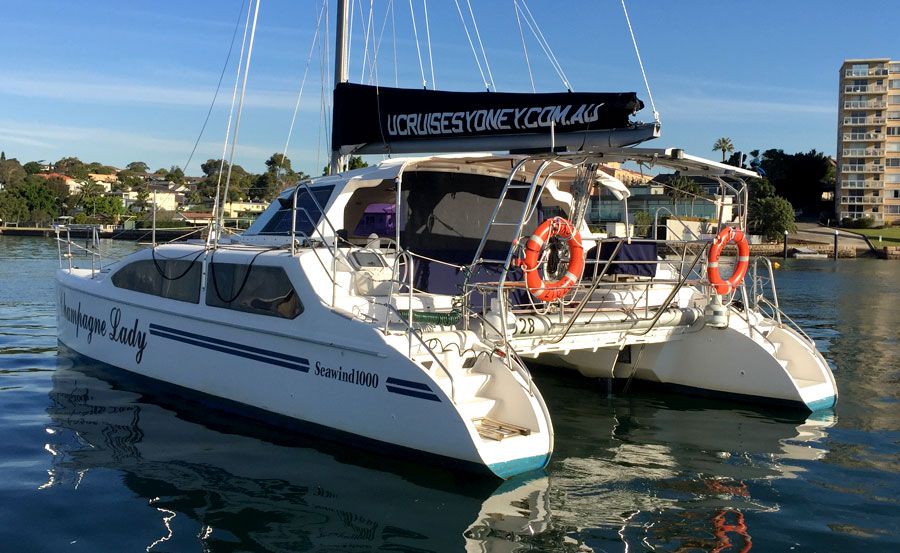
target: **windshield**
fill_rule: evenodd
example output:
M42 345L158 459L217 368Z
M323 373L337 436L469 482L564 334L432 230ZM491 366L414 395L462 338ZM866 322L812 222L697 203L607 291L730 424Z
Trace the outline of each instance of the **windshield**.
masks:
M297 193L296 231L298 235L311 236L314 232L314 228L322 218L322 214L316 204L325 209L334 189L334 185L312 188L312 197L306 188L301 188ZM251 226L244 235L278 235L289 236L291 231L291 214L293 207L293 190L281 195Z

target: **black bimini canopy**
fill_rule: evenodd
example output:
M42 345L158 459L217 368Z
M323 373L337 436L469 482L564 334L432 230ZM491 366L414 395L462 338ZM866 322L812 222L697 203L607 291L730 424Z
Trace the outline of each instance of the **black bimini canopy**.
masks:
M380 87L350 83L339 83L334 92L332 147L342 153L419 153L423 152L546 149L553 144L575 150L586 142L595 143L599 132L610 146L633 144L654 137L658 131L655 126L630 123L629 117L644 107L634 92L616 93L571 92L544 93L456 92ZM633 130L654 128L653 136L635 137ZM609 138L619 131L630 131L627 138Z

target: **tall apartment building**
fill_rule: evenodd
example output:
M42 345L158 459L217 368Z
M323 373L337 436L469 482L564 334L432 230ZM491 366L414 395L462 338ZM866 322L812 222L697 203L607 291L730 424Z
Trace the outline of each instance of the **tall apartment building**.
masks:
M845 60L840 70L839 115L838 126L836 212L840 219L873 218L879 225L900 221L900 62L884 58Z

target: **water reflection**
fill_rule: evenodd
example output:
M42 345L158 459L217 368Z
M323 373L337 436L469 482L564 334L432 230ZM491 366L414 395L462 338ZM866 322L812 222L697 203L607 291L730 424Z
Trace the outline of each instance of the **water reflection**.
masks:
M809 464L827 455L827 430L836 422L832 412L805 419L785 412L751 410L729 403L681 397L657 392L607 396L603 385L586 387L581 379L539 373L539 382L554 416L557 439L556 452L550 467L552 508L556 524L571 528L570 535L598 550L717 551L739 551L751 548L755 520L781 510L775 483L802 475Z
M547 476L539 474L501 484L307 440L243 422L229 415L204 412L143 390L140 394L96 367L61 360L54 374L46 450L52 458L46 487L63 487L76 491L93 473L113 470L146 507L135 524L147 534L146 550L266 550L518 551L524 549L550 551L631 550L742 550L752 545L753 514L777 512L781 506L772 491L773 481L799 476L807 463L827 455L823 442L834 418L798 419L657 394L606 398L599 386L585 390L584 380L537 372L556 421L557 450Z
M502 483L439 470L326 445L313 447L296 436L286 436L218 414L199 414L193 407L175 406L158 396L141 395L119 388L116 380L90 366L67 367L63 357L53 377L47 450L52 457L47 483L41 487L65 486L76 490L91 473L112 470L120 474L123 484L150 507L135 527L155 530L145 549L221 551L244 550L287 551L307 550L476 551L513 551L521 534L529 539L550 529L550 512L547 500L548 479L544 474Z

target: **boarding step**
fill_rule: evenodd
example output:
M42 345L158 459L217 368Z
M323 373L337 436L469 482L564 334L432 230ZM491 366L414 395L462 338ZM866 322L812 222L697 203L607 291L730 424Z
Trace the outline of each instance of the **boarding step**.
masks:
M531 430L520 426L486 417L480 417L472 420L479 434L483 438L498 441L517 436L530 436Z
M802 389L811 387L816 386L821 384L825 384L824 382L820 381L805 379L797 378L793 378L793 380L796 385L798 389Z
M454 371L453 376L452 385L449 377L438 368L438 372L434 376L435 380L442 389L449 395L451 391L455 390L457 398L473 398L492 378L491 374L472 371Z
M462 401L457 404L458 409L463 417L472 420L479 418L486 418L496 404L496 400L477 396Z

